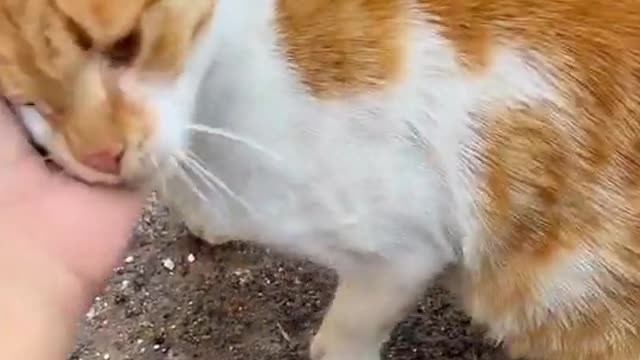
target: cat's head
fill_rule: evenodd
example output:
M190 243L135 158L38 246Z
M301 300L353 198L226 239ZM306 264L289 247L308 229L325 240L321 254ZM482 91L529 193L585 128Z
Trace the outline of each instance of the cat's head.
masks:
M187 122L193 107L194 97L199 78L204 75L202 58L210 50L202 50L201 36L210 24L214 12L215 0L54 0L47 2L55 6L54 19L65 26L54 29L61 34L41 34L71 43L63 46L74 50L75 60L66 62L70 68L57 70L66 74L57 85L48 79L48 92L37 92L37 100L52 109L50 113L37 112L33 109L22 108L23 119L37 143L46 149L54 159L70 173L89 182L113 183L130 182L148 178L172 159L184 145ZM46 82L34 76L32 87L37 87L39 81ZM45 42L46 47L56 43Z

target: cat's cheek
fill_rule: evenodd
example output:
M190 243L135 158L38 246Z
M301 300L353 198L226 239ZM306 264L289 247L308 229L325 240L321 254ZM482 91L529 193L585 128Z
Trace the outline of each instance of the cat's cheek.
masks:
M188 144L190 122L194 106L195 91L186 90L178 86L173 86L153 84L145 84L144 88L146 115L144 130L138 133L138 137L134 142L132 158L136 160L137 164L142 167L138 171L146 172L151 171L151 176L158 172L168 171L175 161L183 156ZM153 169L149 169L150 164Z

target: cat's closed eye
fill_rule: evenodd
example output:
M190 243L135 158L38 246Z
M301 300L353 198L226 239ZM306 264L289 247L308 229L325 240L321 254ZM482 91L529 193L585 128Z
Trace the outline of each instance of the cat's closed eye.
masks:
M105 58L114 66L126 66L133 62L140 52L141 42L141 37L139 29L135 29L122 37L109 46L100 51ZM90 35L79 25L71 19L68 19L67 25L70 33L74 35L77 45L86 51L91 51L95 46L94 42Z
M135 30L117 41L110 47L103 52L106 58L110 61L113 66L126 66L133 62L140 52L140 31Z

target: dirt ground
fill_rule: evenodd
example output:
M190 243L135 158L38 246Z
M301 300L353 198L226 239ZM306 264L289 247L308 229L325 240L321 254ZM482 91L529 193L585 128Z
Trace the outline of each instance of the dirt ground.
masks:
M310 263L289 259L239 241L213 248L188 235L183 228L168 225L166 208L154 204L145 212L135 232L134 244L122 266L118 268L103 295L97 299L81 325L83 329L76 348L68 360L189 360L193 359L214 360L306 360L309 340L317 328L335 287L335 277L331 272ZM469 322L451 303L448 293L436 288L427 292L423 300L411 315L397 327L383 352L387 359L400 360L434 359L445 360L507 360L501 352L485 343L479 330L471 328Z

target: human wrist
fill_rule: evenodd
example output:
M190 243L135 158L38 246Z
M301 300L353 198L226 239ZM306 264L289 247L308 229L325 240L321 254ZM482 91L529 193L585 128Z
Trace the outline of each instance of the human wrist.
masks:
M71 273L61 265L50 260L46 254L33 249L27 249L19 243L0 239L0 320L0 347L8 358L31 360L64 360L72 347L77 322L87 301L85 292Z

